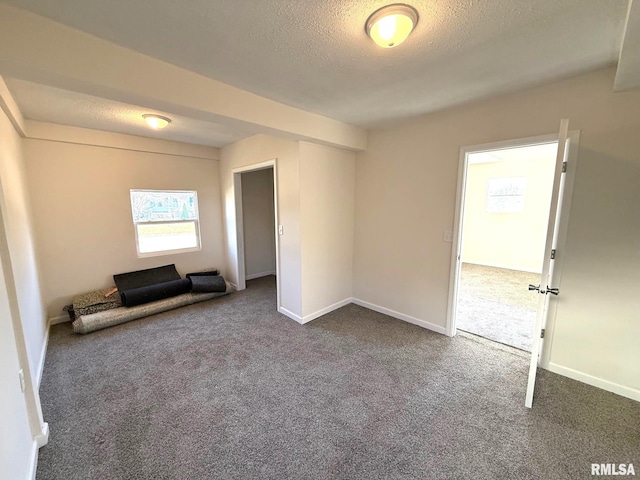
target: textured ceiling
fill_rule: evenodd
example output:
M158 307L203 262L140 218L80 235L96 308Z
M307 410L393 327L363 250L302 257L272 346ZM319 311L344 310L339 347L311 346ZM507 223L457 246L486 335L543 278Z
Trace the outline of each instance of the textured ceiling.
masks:
M25 118L59 124L161 139L216 147L220 147L239 140L254 133L230 128L220 124L202 121L132 105L117 102L101 98L14 79L4 79ZM143 113L153 113L168 116L172 119L171 126L159 131L147 126L142 117Z
M394 49L379 49L365 35L364 24L369 14L387 2L379 0L191 0L184 2L169 0L2 0L7 3L33 12L128 48L277 101L367 128L379 126L401 118L427 113L472 100L613 64L618 58L627 8L625 0L417 0L409 2L418 10L420 17L416 30L404 44ZM31 105L32 115L38 115L38 105Z

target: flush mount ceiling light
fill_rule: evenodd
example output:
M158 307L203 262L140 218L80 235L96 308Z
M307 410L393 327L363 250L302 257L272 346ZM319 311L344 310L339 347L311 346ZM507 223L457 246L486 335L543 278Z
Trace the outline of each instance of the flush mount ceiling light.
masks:
M155 129L162 129L166 127L171 121L171 119L167 117L159 115L151 114L144 114L142 116L149 126Z
M411 6L404 4L393 4L381 8L374 12L367 20L365 27L367 33L375 43L384 48L391 48L403 43L413 30L418 20L418 12Z

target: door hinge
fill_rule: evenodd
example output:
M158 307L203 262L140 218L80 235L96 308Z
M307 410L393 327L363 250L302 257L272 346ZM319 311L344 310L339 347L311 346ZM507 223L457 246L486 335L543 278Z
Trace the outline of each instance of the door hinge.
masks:
M542 329L541 332L540 338L544 338L545 336L545 329Z
M562 167L562 172L565 173L566 173L567 169L567 162L565 162L567 161L563 162Z
M556 253L556 249L552 249L551 252L550 258L553 259L555 259Z

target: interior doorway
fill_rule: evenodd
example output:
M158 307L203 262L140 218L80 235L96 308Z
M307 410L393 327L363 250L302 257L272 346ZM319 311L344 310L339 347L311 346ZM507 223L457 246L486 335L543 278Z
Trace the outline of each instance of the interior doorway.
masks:
M236 214L237 267L237 289L242 290L246 288L246 281L268 276L275 276L277 292L277 309L280 310L279 246L277 229L278 223L278 206L276 162L274 160L239 168L233 170L235 206Z
M275 222L275 214L273 192L273 168L259 170L241 173L242 190L243 229L244 233L245 280L253 279L276 274L276 261L274 228Z
M465 292L460 290L463 261L463 249L465 241L465 227L469 226L466 216L479 203L486 214L508 214L523 213L526 209L529 177L503 176L505 172L512 176L514 172L506 170L498 176L485 177L484 198L471 202L472 189L468 187L470 165L476 164L501 162L502 151L512 149L525 153L529 147L545 145L551 150L556 146L550 198L545 207L546 228L541 260L541 270L536 283L522 285L517 281L519 296L528 291L537 297L535 321L530 327L530 364L525 399L525 407L532 408L537 366L548 368L552 350L558 297L561 293L561 275L564 262L573 187L577 163L580 131L568 131L569 120L565 118L560 121L558 134L461 148L454 225L450 283L446 334L453 337L458 331L460 307L459 299ZM502 247L493 263L481 265L501 269L513 270L514 264L501 263L508 259L517 260L516 266L520 266L520 271L525 270L526 258L506 255L518 237L509 237L505 243L500 235L492 235L489 239ZM506 302L499 302L488 309L488 321L495 317L498 310ZM480 281L476 290L484 294L489 288L489 281ZM524 225L535 222L530 220L519 225L510 225L509 231L526 230ZM504 282L500 282L496 294L497 298L504 299ZM534 198L534 206L542 211L545 203L536 203ZM540 251L535 246L531 246L530 255ZM512 323L513 316L510 312L506 317L507 322ZM503 322L496 330L504 330L508 326ZM478 240L466 238L468 244ZM526 244L530 237L521 240ZM467 258L474 258L466 252ZM541 257L531 256L534 260ZM449 236L445 231L445 239Z
M456 329L526 351L531 351L538 304L538 297L529 291L528 286L539 282L543 264L558 142L551 140L542 142L519 141L493 148L484 147L467 151L465 157L459 240L459 252L454 311Z

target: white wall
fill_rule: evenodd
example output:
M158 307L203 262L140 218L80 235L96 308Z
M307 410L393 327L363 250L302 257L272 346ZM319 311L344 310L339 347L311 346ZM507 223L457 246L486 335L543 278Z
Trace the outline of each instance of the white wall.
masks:
M245 274L248 279L276 273L274 198L274 189L273 168L250 172L242 173L242 199L244 236Z
M34 443L31 434L24 395L21 390L18 374L20 367L16 345L16 340L11 318L11 314L4 276L0 274L0 382L3 391L0 397L0 422L2 426L0 430L0 478L7 479L27 479L34 452Z
M355 192L355 153L306 142L300 142L301 241L302 249L302 305L303 319L307 320L340 302L348 302L352 296L354 218Z
M46 332L46 316L44 312L40 289L40 283L34 248L34 237L32 231L32 215L27 190L21 140L4 113L0 112L0 178L2 187L3 203L6 208L4 215L5 227L19 310L32 376L38 378Z
M468 166L466 187L461 258L463 262L479 264L524 271L541 273L542 267L555 163L554 154L530 158L518 158L507 161L471 164ZM496 213L487 211L487 194L488 182L493 178L523 177L527 179L523 210L518 212Z
M136 137L118 136L130 149L31 139L23 141L30 195L32 200L44 298L50 318L63 315L62 307L71 302L73 296L83 292L113 285L113 274L175 263L180 274L212 267L223 269L224 260L218 170L218 161L171 154L152 153L135 150L138 146ZM137 257L130 203L130 189L155 189L196 190L198 194L202 251L142 258ZM83 130L85 143L91 139L91 131ZM95 133L96 140L102 138L99 131ZM184 145L186 153L191 151Z
M414 119L389 128L370 132L368 151L357 154L356 179L356 212L354 296L443 328L446 322L451 245L443 240L443 231L453 229L458 163L460 147L558 132L559 118L570 117L570 129L582 130L566 252L558 252L559 257L564 254L565 267L557 303L555 330L547 343L550 347L550 367L585 381L640 399L640 350L636 347L640 332L640 267L640 156L640 91L612 93L615 70L610 68Z
M284 234L279 236L280 292L281 307L295 316L301 316L302 309L301 296L301 257L300 234L300 191L299 168L299 142L263 135L257 135L222 148L220 152L220 178L222 193L227 262L230 282L237 282L237 250L235 204L233 169L248 166L275 159L277 164L278 220L284 229Z
M36 450L34 436L38 431L42 420L37 385L42 358L45 335L45 317L42 310L30 222L30 211L25 190L23 157L20 138L4 112L0 111L0 330L0 383L2 390L0 400L0 478L25 479L33 472ZM22 393L18 375L20 368L24 373L26 391Z

